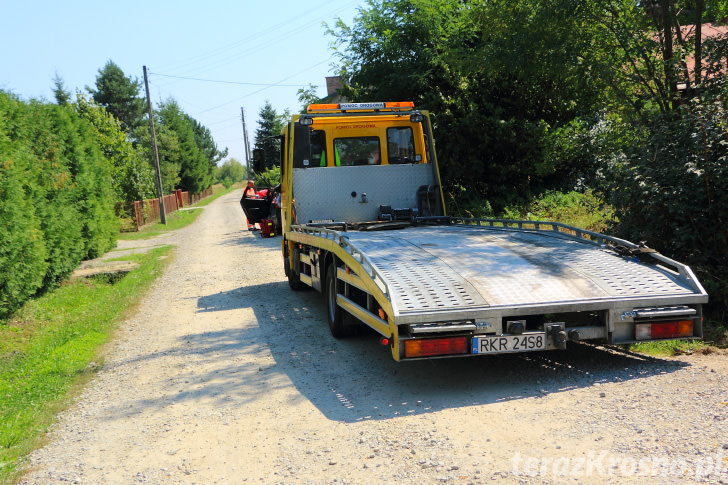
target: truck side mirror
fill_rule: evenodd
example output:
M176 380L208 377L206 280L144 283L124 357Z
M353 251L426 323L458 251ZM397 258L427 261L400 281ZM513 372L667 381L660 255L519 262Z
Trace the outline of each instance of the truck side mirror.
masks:
M261 148L257 148L253 150L253 170L259 174L265 171L266 163L265 151Z
M310 125L303 125L297 122L294 124L293 143L293 167L307 167L311 165L311 129Z

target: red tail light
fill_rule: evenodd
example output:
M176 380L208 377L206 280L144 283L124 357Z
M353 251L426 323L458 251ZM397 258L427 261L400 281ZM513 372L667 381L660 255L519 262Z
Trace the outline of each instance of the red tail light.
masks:
M468 353L467 337L450 337L448 338L424 339L406 340L404 344L405 358L423 357L443 355L456 355Z
M684 338L693 336L693 320L684 320L673 322L658 322L635 324L635 340L641 340L665 339L676 338Z

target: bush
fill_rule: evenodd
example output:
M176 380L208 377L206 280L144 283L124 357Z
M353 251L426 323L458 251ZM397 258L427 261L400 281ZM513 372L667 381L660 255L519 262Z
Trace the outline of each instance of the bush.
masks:
M555 221L604 234L614 222L614 211L591 191L584 193L572 191L567 193L559 192L549 192L530 206L528 219Z
M34 294L41 285L49 266L46 247L32 201L27 195L29 187L28 166L35 160L24 147L15 147L5 134L7 121L4 115L7 99L0 99L0 289L0 318L15 310L26 300Z
M468 200L458 203L453 190L445 194L449 213L460 217L479 218L494 218L549 221L559 222L575 226L580 228L603 233L607 231L614 222L614 210L591 191L581 193L576 191L566 192L550 191L541 197L528 204L505 207L501 212L496 214L487 200Z
M619 222L616 228L620 235L635 241L644 240L651 246L668 256L692 266L709 292L711 300L708 310L715 318L723 318L728 307L728 226L725 222L728 218L728 110L718 99L711 102L692 102L684 105L676 117L670 118L659 116L653 120L641 141L623 152L621 159L613 159L606 165L606 179L611 185L611 201L617 210Z
M76 268L82 259L99 255L113 246L119 225L114 213L109 163L102 155L90 124L79 117L70 106L59 106L37 102L25 103L10 95L0 92L0 228L0 318L4 318L27 299L60 283Z

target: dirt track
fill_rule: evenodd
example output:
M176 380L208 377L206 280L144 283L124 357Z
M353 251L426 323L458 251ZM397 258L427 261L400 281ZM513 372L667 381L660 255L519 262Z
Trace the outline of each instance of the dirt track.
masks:
M69 410L60 415L49 445L31 455L26 483L72 482L85 483L439 483L531 482L656 483L692 481L728 482L728 355L697 355L662 361L582 345L566 352L396 363L371 334L336 342L328 333L322 297L313 292L290 292L283 274L278 239L263 239L245 230L236 192L211 203L193 226L150 243L177 244L175 260L141 305L138 314L122 325L97 377Z

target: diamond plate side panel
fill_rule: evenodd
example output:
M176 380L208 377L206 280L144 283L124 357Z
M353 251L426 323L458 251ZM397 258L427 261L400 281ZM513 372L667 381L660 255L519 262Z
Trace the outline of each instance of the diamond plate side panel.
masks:
M296 214L299 223L307 223L313 220L328 220L352 222L373 221L377 219L379 205L389 205L395 208L410 208L417 207L416 191L421 185L434 185L434 177L431 165L423 164L329 167L315 167L303 169L294 169L293 178L293 195L296 202ZM366 203L362 203L361 198L366 193Z

